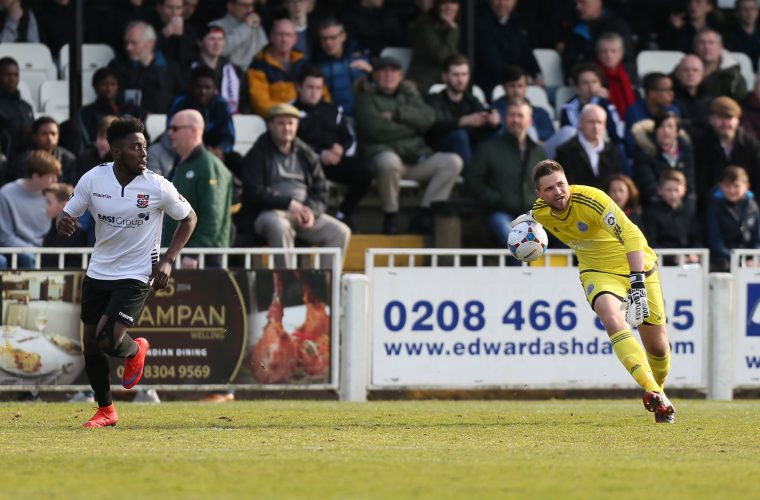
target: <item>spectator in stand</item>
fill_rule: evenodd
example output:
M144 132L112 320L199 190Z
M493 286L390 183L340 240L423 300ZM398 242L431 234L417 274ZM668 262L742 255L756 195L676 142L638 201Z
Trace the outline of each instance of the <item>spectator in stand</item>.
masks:
M12 58L4 57L0 59L0 150L6 157L6 172L0 172L0 185L9 180L12 172L15 172L18 155L31 146L31 135L34 117L31 105L22 99L18 90L19 78L19 70L18 63Z
M710 272L728 272L730 268L730 250L735 249L760 249L760 210L753 194L747 173L742 167L732 165L725 168L721 174L718 188L712 191L708 201L705 219L705 231L706 241L710 250Z
M503 78L503 86L506 94L492 103L492 108L498 111L500 115L500 122L505 123L507 105L509 101L515 100L519 101L525 99L528 84L527 77L524 70L518 66L513 65L506 68ZM535 142L544 142L554 135L555 131L553 122L548 112L541 107L531 105L532 111L532 124L528 132L531 139ZM503 125L500 130L503 131Z
M576 0L575 4L578 21L568 32L561 55L564 74L569 75L577 64L583 62L593 62L596 57L596 43L600 35L604 33L616 33L621 36L623 43L624 64L628 71L635 73L635 53L630 28L627 22L612 10L604 8L602 0Z
M719 30L721 25L714 0L686 0L687 9L671 13L668 26L658 37L660 47L665 50L675 50L690 53L694 50L693 45L694 37L701 31L707 29Z
M58 60L60 49L71 40L73 39L73 31L74 27L73 23L67 21L72 17L72 6L70 0L55 0L52 2L45 2L44 8L36 7L35 14L38 24L38 29L41 42L48 46L55 61Z
M173 121L173 117L177 112L188 109L197 110L203 118L202 122L205 126L203 133L203 143L206 149L223 161L232 152L235 141L235 130L231 114L226 102L217 92L215 71L205 66L198 66L192 70L189 93L180 95L174 99L167 114L167 128Z
M73 194L74 188L71 184L63 183L55 183L43 189L42 193L44 197L47 217L50 221L49 230L43 239L42 246L47 248L54 247L60 247L71 248L93 246L89 244L87 231L80 225L78 220L75 230L71 237L65 237L58 234L56 227L56 220ZM58 268L59 256L55 254L42 254L41 259L41 268ZM64 259L64 268L81 268L81 255L67 255ZM91 216L86 212L87 218L91 220Z
M602 107L607 112L607 120L606 125L608 138L616 144L623 144L624 125L614 105L604 97L607 93L601 84L601 72L595 63L582 63L575 67L572 74L572 78L576 96L562 106L560 117L560 125L578 128L581 109L587 104L596 104Z
M155 50L156 36L154 29L146 23L141 21L135 21L128 24L125 33L125 40L126 59L116 58L111 61L108 67L116 73L119 81L123 85L121 89L124 102L143 108L147 113L166 113L173 97L177 92L178 83L175 77L177 70L164 56L161 52Z
M21 0L0 0L0 29L0 43L40 43L41 41L39 33L37 19L32 11L23 7Z
M46 116L42 116L35 120L32 129L32 138L33 146L19 157L18 165L25 165L27 157L34 151L43 151L48 153L54 157L61 165L61 171L59 174L59 179L64 182L74 184L78 181L76 162L76 156L65 148L59 146L59 125L52 117ZM17 169L15 173L15 178L22 178L26 173L25 169Z
M494 109L488 109L468 90L470 86L470 65L466 56L456 53L445 60L443 66L443 79L446 87L436 93L425 95L426 102L435 112L435 121L427 134L428 142L434 146L436 151L455 153L462 157L464 170L470 164L473 152L477 144L494 136L501 125L501 115Z
M429 235L433 230L431 202L447 200L462 168L462 160L458 155L449 153L436 153L425 144L424 135L435 122L435 112L423 100L413 83L404 82L400 62L391 56L377 59L373 66L373 83L365 82L358 89L355 104L355 119L361 152L376 170L376 180L384 214L383 229L384 234L398 234L399 188L401 179L410 179L426 183L418 212L413 221L411 230Z
M519 215L530 209L536 197L531 173L534 165L545 158L543 149L527 135L531 125L531 106L526 100L513 100L508 103L505 124L506 132L480 145L477 149L471 166L465 173L465 187L472 198L486 210L485 225L496 246L506 248L512 221Z
M320 44L320 49L315 56L313 63L320 66L333 102L343 108L343 112L349 116L353 116L354 94L354 86L357 80L367 77L372 71L368 51L361 48L352 40L348 40L343 24L335 18L327 18L320 23L318 32Z
M694 37L694 52L702 60L704 67L704 83L711 96L728 96L735 100L741 100L747 93L746 83L738 63L723 47L722 36L716 31L706 27Z
M225 101L233 114L247 112L249 107L245 78L242 69L236 66L223 56L225 44L225 32L218 26L209 24L201 28L198 39L199 55L191 67L205 66L213 70L215 74L215 82L221 96Z
M657 184L656 198L645 208L643 216L644 224L643 228L647 241L652 248L678 248L685 249L702 247L699 226L696 221L696 209L695 198L686 196L687 188L687 182L683 173L675 168L662 171ZM699 259L697 255L692 254L685 256L683 264L698 263ZM664 265L672 265L678 263L673 255L664 259Z
M502 83L502 79L507 66L512 65L517 65L522 67L531 79L531 83L537 85L543 85L539 66L517 14L514 10L517 0L489 0L489 6L478 13L474 21L475 43L474 83L482 89L486 95L490 95L494 87Z
M275 248L292 248L296 237L321 247L337 247L342 249L342 256L345 257L351 233L348 226L325 213L327 192L324 175L317 153L296 136L301 112L290 104L284 103L271 107L268 116L268 131L259 138L244 159L245 167L243 171L244 199L238 226L239 230L244 233L254 232L266 239L268 246ZM278 258L277 266L284 265L283 259ZM329 268L330 262L323 259L323 264Z
M256 55L247 73L249 85L249 99L253 112L263 117L268 116L268 112L271 107L277 104L293 101L297 97L296 80L306 63L303 53L293 50L297 39L294 24L287 18L274 20L270 36L272 42ZM325 97L329 99L329 92L325 86Z
M107 127L118 117L115 115L106 115L101 118L96 131L95 140L91 146L83 150L77 157L76 178L78 179L93 167L113 160L110 153L110 146L107 140Z
M42 192L45 188L55 183L61 170L60 162L46 151L34 151L28 155L25 161L26 173L25 177L6 184L0 189L0 247L38 247L42 245L44 236L48 233L50 226L50 221L47 216L45 206L45 198ZM33 254L18 254L18 267L28 268L34 266L35 258Z
M664 112L671 112L680 118L680 111L674 103L674 86L670 77L662 73L654 72L646 75L643 80L644 99L637 102L628 108L625 116L626 132L625 138L627 155L631 158L635 155L635 142L632 133L634 126L642 120L651 119Z
M625 165L618 146L606 139L606 111L601 106L594 104L587 104L581 109L578 134L557 148L556 159L563 167L569 183L586 185L602 189L608 178L613 175L623 172Z
M217 156L206 149L203 144L204 122L202 115L195 109L183 109L173 116L167 129L173 149L177 152L178 159L171 180L180 194L185 197L196 212L200 224L196 228L186 245L188 249L193 247L208 248L225 248L231 245L231 221L232 175ZM163 245L168 246L178 225L176 220L164 218ZM187 255L182 258L181 267L187 269L197 269L199 265L198 256ZM221 267L221 255L206 255L203 261L206 267Z
M373 56L378 56L385 47L402 47L407 45L405 36L400 19L384 6L384 0L358 0L355 5L346 10L343 20L349 39L354 40L362 47L367 48Z
M191 22L195 27L198 16L195 15L197 10L198 5L201 0L182 0L182 17L185 23ZM203 27L208 23L202 23Z
M630 220L640 228L643 228L642 211L639 199L639 191L631 178L623 174L615 174L608 178L606 185L604 190L623 211Z
M225 46L222 55L228 58L236 66L244 69L249 67L255 55L266 46L268 42L265 30L261 24L261 17L254 11L255 0L228 0L226 5L227 13L225 17L211 22L211 24L222 28L225 33Z
M93 144L97 130L103 117L111 115L119 117L129 115L145 121L146 114L143 109L131 103L123 102L119 86L119 74L111 68L104 67L96 70L92 77L92 84L96 94L96 99L93 103L83 106L80 111L83 141L85 147Z
M606 97L616 108L620 116L626 116L627 108L638 101L638 77L636 72L623 64L624 48L623 38L618 33L604 33L599 36L596 45L596 62L603 74L603 83L608 93Z
M635 153L633 165L633 179L640 191L642 202L646 206L658 198L658 180L666 170L676 170L684 176L686 191L691 199L696 199L696 182L693 147L688 135L681 130L679 117L672 112L668 111L658 114L653 120L647 119L638 123L632 132L635 143Z
M709 129L708 110L712 98L704 82L704 67L701 59L694 55L686 55L679 63L674 72L673 84L675 95L674 103L679 109L681 113L681 125L691 138L693 143L698 142Z
M310 58L313 52L312 47L314 39L314 24L310 18L310 14L314 7L314 0L284 0L284 4L288 14L289 19L293 22L297 36L297 40L294 49L304 54L307 59Z
M458 24L459 0L436 0L433 8L427 13L422 15L412 22L408 34L412 51L412 58L406 78L416 83L421 93L425 94L433 84L441 82L441 75L446 69L443 64L449 57L459 53L460 30Z
M182 0L156 0L155 10L151 18L150 23L158 36L156 45L158 50L177 67L184 68L188 67L195 55L196 37L193 25L186 24L182 15L183 9Z
M299 78L298 87L298 98L293 105L301 111L301 115L298 127L298 137L319 154L321 165L327 179L347 186L347 191L334 216L354 231L353 214L360 201L370 189L373 175L356 154L356 143L340 106L323 100L324 75L318 67L305 67Z
M169 134L164 133L148 147L148 169L164 177L169 178L173 169L176 156L176 152L171 145Z
M711 129L703 140L696 144L696 162L697 194L699 202L707 201L709 193L721 177L723 170L730 165L739 166L745 169L750 179L750 184L760 186L760 142L740 128L741 109L737 102L728 97L722 96L713 100L710 106L710 114L709 118Z
M740 122L741 126L745 131L756 139L760 139L760 76L757 77L753 91L746 96L741 102L742 113Z
M756 72L758 68L758 61L760 58L760 30L757 25L759 9L758 8L757 0L737 0L735 4L735 21L726 32L726 45L731 51L744 53L749 57Z

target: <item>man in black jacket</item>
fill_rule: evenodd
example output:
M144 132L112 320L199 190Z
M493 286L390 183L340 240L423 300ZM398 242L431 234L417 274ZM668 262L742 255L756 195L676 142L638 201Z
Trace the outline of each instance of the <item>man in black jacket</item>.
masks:
M465 170L471 160L473 152L478 142L492 137L498 130L501 124L500 114L494 109L489 110L468 90L470 82L470 67L468 59L463 55L456 54L447 58L444 62L443 79L446 87L435 94L428 94L425 98L428 105L434 109L436 118L432 127L428 130L427 137L431 146L438 151L457 153L462 158Z
M578 134L572 139L560 146L557 150L556 160L564 167L568 181L572 184L581 184L603 189L607 179L612 175L623 171L623 160L618 146L605 138L606 124L606 112L601 106L594 104L587 104L581 109Z
M12 175L15 170L17 156L31 145L31 134L34 117L31 105L21 99L18 89L19 77L19 69L18 64L13 58L5 57L0 59L0 150L7 158L7 172L0 171L0 185L16 176Z
M737 102L726 96L721 96L713 100L710 106L710 113L709 117L710 129L703 140L696 143L696 171L698 204L704 208L709 196L710 191L714 188L720 179L724 169L728 166L740 166L744 168L749 176L750 186L760 187L760 142L738 126L741 115L741 109Z
M370 190L373 174L355 155L356 147L355 140L349 128L341 107L323 100L324 75L318 67L306 67L300 74L297 85L298 97L294 104L301 112L297 136L318 153L326 178L331 181L346 185L348 189L336 213L336 218L344 222L353 230L352 214L363 196Z
M339 247L345 255L351 233L348 226L325 213L327 195L324 175L317 153L296 136L301 112L292 105L283 103L272 107L268 113L268 132L261 136L244 158L242 180L244 188L243 205L238 221L238 228L241 233L253 232L265 238L270 247L293 248L296 236L310 243L323 247ZM279 266L287 265L281 257L277 262Z

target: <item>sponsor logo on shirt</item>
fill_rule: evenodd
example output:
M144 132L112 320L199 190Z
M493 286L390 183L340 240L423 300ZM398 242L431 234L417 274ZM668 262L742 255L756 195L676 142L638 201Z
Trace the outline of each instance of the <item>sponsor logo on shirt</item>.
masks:
M110 199L112 198L111 195L107 194L98 193L93 191L92 196L98 198Z
M130 219L119 216L105 215L98 213L98 221L102 222L109 225L113 227L126 228L138 227L142 225L147 219L144 214L139 214L137 219Z
M147 208L149 203L149 195L147 194L137 194L137 201L136 206L139 208Z

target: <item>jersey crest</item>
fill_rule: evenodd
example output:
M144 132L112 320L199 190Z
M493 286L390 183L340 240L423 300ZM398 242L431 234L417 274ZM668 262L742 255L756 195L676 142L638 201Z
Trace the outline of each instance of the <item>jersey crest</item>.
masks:
M136 204L138 208L147 208L149 203L149 195L147 194L137 194L137 204Z

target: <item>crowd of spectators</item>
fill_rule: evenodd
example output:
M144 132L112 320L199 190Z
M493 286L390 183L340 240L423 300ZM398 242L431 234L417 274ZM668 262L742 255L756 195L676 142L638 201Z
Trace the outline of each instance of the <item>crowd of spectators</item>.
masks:
M186 189L193 205L207 203L210 235L199 235L195 246L228 246L244 240L291 247L297 237L312 244L346 248L352 231L432 234L434 203L447 201L455 187L483 210L482 222L496 246L505 247L510 220L529 209L534 197L529 175L532 165L548 156L563 163L570 181L606 189L657 247L711 247L716 268L724 267L727 248L760 248L760 226L752 188L760 187L760 83L746 82L734 53L747 54L756 71L760 50L757 1L737 0L734 10L719 10L714 0L473 0L475 17L466 20L465 0L123 0L85 1L84 42L110 44L117 56L91 76L96 100L81 109L78 128L39 114L19 94L20 66L11 56L0 60L0 246L39 246L52 241L43 202L62 198L84 172L110 158L105 132L113 117L166 115L167 133L151 140L149 167ZM40 1L0 0L0 43L45 42L54 56L73 37L70 0ZM529 86L542 87L553 101L558 88L547 86L534 52L537 47L557 50L572 97L562 104L556 121L526 94ZM677 50L685 53L672 72L651 72L640 79L635 57L642 50ZM248 152L236 152L235 114L257 114L268 126ZM409 227L402 225L399 196L403 178L420 183L418 207ZM380 207L374 221L358 229L354 212L375 181ZM388 47L407 47L411 54L408 70L404 61L381 52ZM328 182L346 186L336 206L328 206ZM88 241L88 221L82 220L81 241ZM22 198L30 203L20 212L15 204Z

